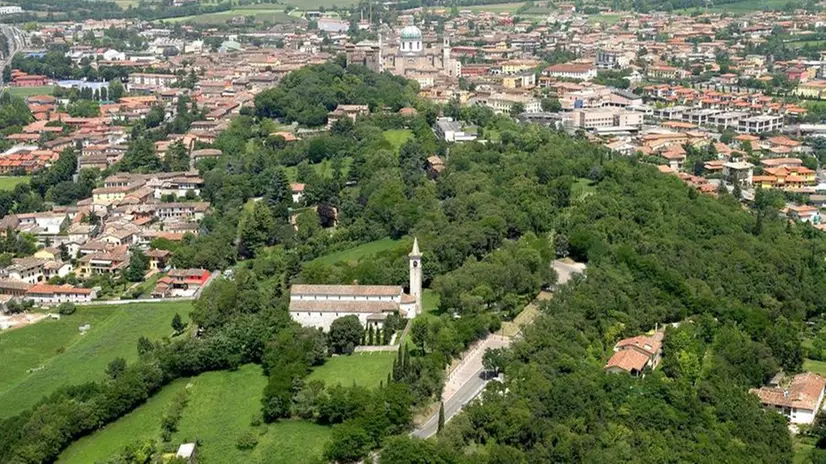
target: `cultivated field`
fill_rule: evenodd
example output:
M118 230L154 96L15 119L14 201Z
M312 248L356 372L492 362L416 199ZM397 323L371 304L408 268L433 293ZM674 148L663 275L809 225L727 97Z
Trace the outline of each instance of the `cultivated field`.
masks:
M255 8L241 9L239 8L221 12L165 19L164 21L172 23L217 24L224 23L235 17L253 17L255 21L278 23L294 22L300 19L283 12L283 5L276 8Z
M0 333L0 418L11 416L29 407L60 386L98 380L102 378L107 364L116 357L122 357L129 361L137 359L137 339L143 335L153 340L172 335L171 320L176 312L186 319L191 309L191 302L147 303L105 306L79 307L75 314L56 320L47 319L31 326ZM78 327L89 323L90 328L84 335L79 332Z

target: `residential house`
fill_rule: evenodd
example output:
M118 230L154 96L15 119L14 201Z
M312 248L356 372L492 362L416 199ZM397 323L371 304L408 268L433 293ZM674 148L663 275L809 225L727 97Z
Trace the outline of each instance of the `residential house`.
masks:
M25 294L24 298L32 301L37 305L42 306L48 306L55 305L66 302L71 303L80 303L89 302L96 298L96 289L78 288L71 285L59 285L37 284L27 290Z
M787 387L762 387L758 389L753 388L748 391L757 396L764 408L780 412L793 424L812 424L822 405L826 386L826 379L816 374L807 372L794 376Z
M638 336L621 340L614 346L614 353L606 364L604 368L606 372L614 373L625 372L635 376L641 375L646 368L654 369L660 361L662 353L662 341L664 333L659 330L650 336Z

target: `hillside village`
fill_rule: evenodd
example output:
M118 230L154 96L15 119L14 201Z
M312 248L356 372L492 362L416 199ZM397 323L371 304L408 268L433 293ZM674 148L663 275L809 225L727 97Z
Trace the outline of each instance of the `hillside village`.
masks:
M448 421L482 395L476 406L497 408L513 400L507 364L520 365L534 353L503 355L511 343L536 343L532 314L515 324L540 291L557 290L558 265L581 266L561 292L561 303L541 302L541 311L580 304L567 293L590 279L583 262L614 287L558 333L596 338L547 372L573 372L587 362L602 387L614 395L625 382L658 382L703 395L744 395L737 408L781 413L782 423L756 415L765 429L810 439L826 395L826 337L818 303L819 241L826 227L826 32L823 8L788 8L732 14L713 9L642 13L569 3L531 2L503 12L466 7L358 8L290 12L292 20L274 23L239 14L217 24L128 18L33 21L25 9L0 7L0 17L18 19L12 33L23 37L19 50L0 49L4 71L0 96L0 181L11 184L0 193L0 327L13 329L74 313L75 306L192 302L191 326L178 319L171 337L137 342L141 362L158 355L163 373L133 408L173 380L250 364L264 364L269 383L252 423L289 418L325 427L348 421L325 416L323 386L303 380L330 359L384 351L393 358L371 392L402 385L422 416L439 418L438 433L445 427L445 390L479 387L448 404ZM634 197L640 213L611 219L590 196L626 194L599 185L605 177L632 179L617 163L653 184L688 192L679 202L715 201L734 211L709 209L708 217L738 220L697 234L756 237L750 247L812 243L811 249L771 257L768 265L679 274L673 262L648 259L656 253L678 255L693 231L640 251L628 245L654 227L677 228L662 216L663 204ZM379 448L390 433L408 435L414 420L399 413L401 424L388 425L352 455L325 450L329 461L356 462ZM704 282L740 272L772 274L773 265L794 277L769 290L735 276L719 285ZM210 337L229 343L238 322L251 325L244 348L222 359ZM581 158L533 153L557 143L587 153ZM186 441L172 458L195 463L200 441ZM747 363L731 392L712 384ZM197 363L177 362L186 343L198 344ZM360 257L324 260L362 246L382 248ZM704 242L704 254L718 246L729 253L718 261L740 263L735 249ZM601 270L607 264L644 277L623 279ZM288 318L263 319L270 305L283 304ZM97 430L89 426L48 451L57 454L77 437ZM244 435L235 451L249 451L257 445ZM477 369L461 382L453 378L472 362ZM108 366L109 384L119 383L120 368ZM249 340L283 323L259 345ZM645 300L646 314L634 314L634 300ZM97 429L124 413L100 417ZM466 435L482 426L458 423ZM794 296L786 285L807 286ZM502 345L484 352L492 338Z

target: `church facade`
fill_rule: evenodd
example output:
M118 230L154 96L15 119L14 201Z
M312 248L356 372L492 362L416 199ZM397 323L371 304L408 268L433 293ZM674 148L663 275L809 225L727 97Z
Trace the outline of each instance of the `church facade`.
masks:
M403 287L392 285L294 285L291 289L289 312L292 319L307 327L320 328L327 332L334 320L349 315L356 315L364 327L372 326L376 328L382 327L387 316L396 313L411 320L422 311L422 275L421 256L417 240L414 239L413 249L408 256L409 268L409 293L404 293Z
M348 45L345 50L348 64L356 64L365 66L376 72L388 71L395 75L418 81L421 88L426 88L431 86L440 79L458 79L461 75L461 63L451 57L450 39L446 36L442 36L441 41L433 34L425 36L419 28L412 24L400 30L397 40L386 44L380 34L378 42L364 42Z

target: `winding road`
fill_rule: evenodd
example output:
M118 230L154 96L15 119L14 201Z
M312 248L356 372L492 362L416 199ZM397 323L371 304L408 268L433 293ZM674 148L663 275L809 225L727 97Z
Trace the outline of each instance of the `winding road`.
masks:
M510 346L511 339L503 336L491 334L463 355L463 361L449 376L445 384L442 396L444 403L445 421L446 423L462 410L462 408L477 397L491 379L485 376L485 371L482 365L482 358L488 349ZM557 285L562 285L566 283L576 274L583 273L586 268L585 264L556 260L551 264L558 276ZM428 438L436 434L438 427L438 410L420 427L415 430L411 435L420 438Z

